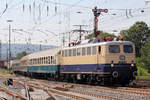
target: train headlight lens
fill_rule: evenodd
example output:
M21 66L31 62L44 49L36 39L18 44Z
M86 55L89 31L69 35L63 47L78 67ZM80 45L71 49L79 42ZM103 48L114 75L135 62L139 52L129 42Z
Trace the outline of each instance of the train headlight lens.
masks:
M111 67L114 67L114 64L111 64Z
M125 56L123 55L121 55L120 58L120 60L125 60Z
M135 64L131 64L132 68L134 65Z

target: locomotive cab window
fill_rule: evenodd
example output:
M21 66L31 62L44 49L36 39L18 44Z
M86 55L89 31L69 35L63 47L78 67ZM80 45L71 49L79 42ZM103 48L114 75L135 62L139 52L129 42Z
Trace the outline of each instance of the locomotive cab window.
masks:
M133 46L131 45L124 45L123 48L124 52L127 53L133 53Z
M120 46L118 45L109 45L109 52L112 53L120 53Z

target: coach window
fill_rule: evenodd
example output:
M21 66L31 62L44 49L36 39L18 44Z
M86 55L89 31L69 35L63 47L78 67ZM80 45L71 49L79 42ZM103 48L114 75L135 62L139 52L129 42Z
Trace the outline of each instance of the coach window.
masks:
M48 61L48 57L46 57L46 65Z
M109 52L112 53L120 53L120 46L118 45L109 45Z
M87 47L87 55L91 55L91 47Z
M54 64L56 64L56 57L54 55Z
M51 55L51 64L53 64L53 57Z
M42 58L40 58L40 64L42 64Z
M80 48L77 48L77 56L80 56Z
M95 55L96 53L96 46L93 46L92 49L92 54Z
M99 46L98 48L98 52L100 55L101 51L101 46Z
M85 54L85 48L82 48L82 56L86 55Z
M48 64L50 64L50 56L48 56Z
M69 52L69 56L71 56L71 52L72 54L71 50L72 51L70 48Z
M73 56L76 56L76 49L73 49Z
M36 64L36 59L34 59L34 64Z
M32 64L32 60L30 58L30 64Z
M40 64L40 58L38 58L38 64Z
M45 57L43 57L43 64L45 64Z
M45 57L45 65L47 62L47 57Z
M67 50L65 50L65 57L67 57L68 53L67 55Z
M42 56L42 65L44 62L44 58Z

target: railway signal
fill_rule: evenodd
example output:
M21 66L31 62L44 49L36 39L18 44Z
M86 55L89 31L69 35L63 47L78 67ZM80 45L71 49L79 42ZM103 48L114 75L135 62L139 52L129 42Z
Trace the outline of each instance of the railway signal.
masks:
M101 12L107 13L108 11L108 9L97 9L97 7L93 8L95 9L92 9L94 16L94 33L96 38L98 35L98 31L97 33L98 27L98 17L100 16Z

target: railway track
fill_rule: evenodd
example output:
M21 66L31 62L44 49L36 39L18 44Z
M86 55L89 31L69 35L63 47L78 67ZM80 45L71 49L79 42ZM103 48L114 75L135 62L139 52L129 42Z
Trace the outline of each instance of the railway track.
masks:
M88 85L69 83L64 82L46 81L48 80L33 79L22 77L16 77L14 78L15 82L20 84L25 88L26 85L27 89L31 88L35 89L39 89L46 92L52 100L88 100L150 100L150 88L141 88L123 87L113 87L95 86ZM29 95L32 95L32 92L29 91ZM26 95L25 97L27 98ZM17 97L19 97L18 95ZM21 99L21 96L20 97Z
M115 96L115 94L126 95L128 95L128 97L132 96L134 97L135 95L138 99L138 97L142 99L143 98L147 99L145 100L150 99L150 93L149 91L150 89L136 88L124 87L126 88L119 88L121 87L115 88L117 87L113 88L111 86L111 88L109 87L95 86L86 85L78 84L67 83L68 85L72 86L71 85L75 87L75 89L72 89L71 87L70 91L78 92L78 93L80 92L81 94L92 95L95 97L98 96L102 98L103 94L102 96L99 95L103 92L109 92L108 94L114 93L114 96L112 96L114 98L111 98L112 97L110 96L109 95L107 99L109 99L109 97L110 97L111 99L117 99L115 100L119 99L122 99L121 96ZM97 94L90 94L88 93L91 92L93 93L93 91L97 91ZM60 82L60 84L65 85L66 83L62 82ZM54 84L59 84L59 81L58 83L52 82ZM126 98L124 99L128 99L130 98ZM101 93L99 92L100 90L101 92ZM105 94L104 97L105 99Z

